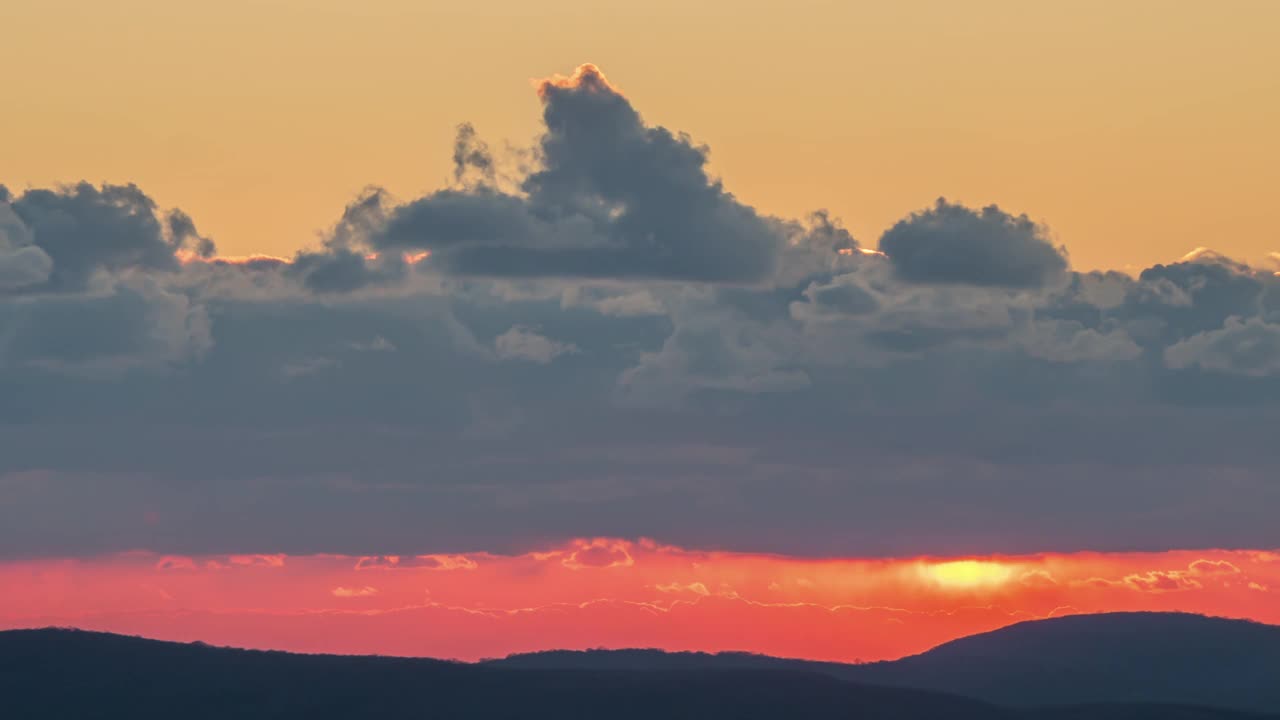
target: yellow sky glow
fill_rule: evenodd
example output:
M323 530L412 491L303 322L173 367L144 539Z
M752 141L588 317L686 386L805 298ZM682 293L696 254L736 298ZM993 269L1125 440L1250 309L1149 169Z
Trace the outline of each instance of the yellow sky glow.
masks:
M1009 579L1013 571L1010 567L999 562L979 560L955 560L925 566L925 575L943 588L971 588L998 585Z

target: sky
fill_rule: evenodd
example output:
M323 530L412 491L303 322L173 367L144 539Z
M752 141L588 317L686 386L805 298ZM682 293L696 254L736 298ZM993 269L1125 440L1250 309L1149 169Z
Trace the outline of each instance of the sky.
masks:
M469 3L229 2L205 6L137 0L107 8L85 2L11 3L0 10L0 61L12 69L0 107L0 571L0 626L65 625L256 647L472 658L560 646L740 650L844 660L892 658L1018 620L1121 609L1183 610L1280 623L1280 487L1273 431L1280 413L1280 246L1269 202L1280 178L1276 3L894 3L698 4L602 9L579 3Z
M792 218L825 207L868 243L903 216L940 196L977 206L997 202L1048 224L1080 269L1140 269L1206 244L1253 263L1275 250L1278 238L1268 207L1280 178L1280 83L1275 35L1280 8L1268 0L1211 3L1177 0L1046 2L913 0L892 3L798 0L785 8L759 0L623 3L376 0L231 0L215 3L50 1L5 3L0 10L0 64L11 69L0 102L0 174L12 188L77 181L137 183L166 207L182 207L230 254L286 254L317 241L349 198L371 183L407 198L434 189L451 176L447 146L456 124L470 121L490 143L526 146L540 133L539 108L529 94L530 81L592 61L618 80L648 117L712 147L711 168L745 203Z
M13 626L74 626L186 642L316 652L438 657L472 661L549 648L660 647L672 650L743 650L781 656L852 662L884 660L918 653L960 636L989 631L1017 622L1099 611L1175 610L1237 616L1280 624L1280 608L1272 590L1280 584L1280 554L1251 551L1043 554L976 558L810 559L746 553L693 551L642 539L582 538L515 556L483 553L410 556L262 555L184 556L137 552L95 558L28 561L0 566L0 582L13 589L0 606L0 622Z

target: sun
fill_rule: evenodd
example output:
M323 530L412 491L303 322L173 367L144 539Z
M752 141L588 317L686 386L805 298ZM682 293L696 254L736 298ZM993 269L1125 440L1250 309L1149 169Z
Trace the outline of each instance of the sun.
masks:
M1000 585L1012 575L1012 568L998 562L978 560L957 560L925 565L923 568L924 576L942 587L952 588L973 588Z

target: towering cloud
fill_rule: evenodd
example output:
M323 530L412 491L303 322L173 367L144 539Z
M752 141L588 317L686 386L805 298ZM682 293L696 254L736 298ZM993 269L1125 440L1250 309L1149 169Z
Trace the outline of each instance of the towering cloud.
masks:
M489 182L493 160L469 126L463 126L455 145L456 179L463 180L465 167L480 169L481 181L475 186L440 191L389 210L385 224L368 235L368 243L380 250L429 250L442 270L463 275L587 278L641 278L754 283L769 276L784 238L775 226L729 194L706 173L707 149L662 127L648 126L627 100L593 65L583 65L570 77L545 80L538 87L546 128L536 152L541 166L522 180L517 195L500 191Z

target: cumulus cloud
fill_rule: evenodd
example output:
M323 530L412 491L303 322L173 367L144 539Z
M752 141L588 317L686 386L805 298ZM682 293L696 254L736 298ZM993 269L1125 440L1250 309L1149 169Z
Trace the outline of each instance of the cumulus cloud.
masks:
M47 282L52 271L53 261L46 252L34 244L30 231L7 203L0 203L0 293L10 292Z
M709 391L760 394L787 392L808 387L811 379L797 360L796 331L779 316L756 315L762 308L744 308L723 302L717 293L695 293L683 298L678 309L672 315L673 329L660 348L641 354L633 365L618 376L618 397L624 403L636 406L679 406L691 395Z
M1112 329L1102 332L1073 321L1051 320L1032 324L1028 336L1023 341L1023 347L1030 356L1054 362L1070 363L1120 361L1134 360L1141 355L1141 348L1122 330Z
M212 240L199 236L191 219L179 210L163 215L154 201L135 185L94 185L81 183L56 189L31 189L9 200L11 210L29 230L33 244L46 254L52 262L52 271L44 286L51 290L80 289L86 286L92 274L99 270L113 271L131 268L150 270L172 270L178 267L177 252L189 248L201 256L212 255L215 250Z
M892 226L880 239L880 249L887 254L901 278L912 282L965 284L981 286L1023 288L1041 287L1064 273L1068 267L1065 252L1047 240L1044 229L1024 215L1012 216L993 204L977 211L940 199L933 208L916 213Z
M526 327L514 326L495 338L494 344L498 357L503 359L522 360L540 364L547 364L559 356L578 352L578 348L573 344L554 341Z
M286 275L296 278L308 289L322 293L336 293L349 292L373 285L391 284L404 278L408 267L402 258L392 254L373 256L343 248L335 248L324 252L301 252L283 269Z
M441 190L387 210L385 220L366 235L373 248L428 250L438 268L464 275L531 277L645 278L753 283L771 274L784 239L775 225L725 191L706 171L707 150L684 135L647 124L629 102L593 65L582 65L571 77L550 79L539 84L545 130L537 146L538 169L522 179L517 193L504 192L486 181L494 160L469 126L463 126L455 145L456 178L461 182L467 167L481 171L477 185Z
M134 185L77 185L0 194L0 553L32 554L151 547L163 553L337 552L367 555L363 567L458 569L469 556L436 554L519 547L533 537L654 535L688 545L860 553L1029 551L1071 547L1228 546L1273 541L1278 451L1266 436L1280 415L1280 277L1203 250L1132 276L1116 272L1073 272L1043 226L1004 210L940 202L900 221L871 252L825 211L797 219L768 217L734 196L707 171L708 148L646 119L598 69L588 67L539 85L544 131L513 168L465 125L450 149L456 169L448 187L402 201L375 187L356 196L317 245L289 257L223 257L182 211L165 211ZM582 568L626 563L627 549L587 543L569 561ZM1143 575L1129 584L1157 587L1170 579ZM143 506L160 510L155 526L138 520Z
M47 282L52 271L53 263L50 257L40 248L28 245L19 247L0 247L0 292L18 290Z
M0 304L0 367L38 367L71 373L112 374L138 368L161 368L177 366L200 358L213 344L211 323L204 305L185 294L172 290L153 278L142 277L116 283L93 294L18 297Z
M1178 369L1196 367L1204 370L1258 377L1264 377L1280 373L1280 324L1273 324L1257 317L1246 320L1234 316L1226 319L1222 328L1197 334L1164 349L1164 360L1169 367Z

